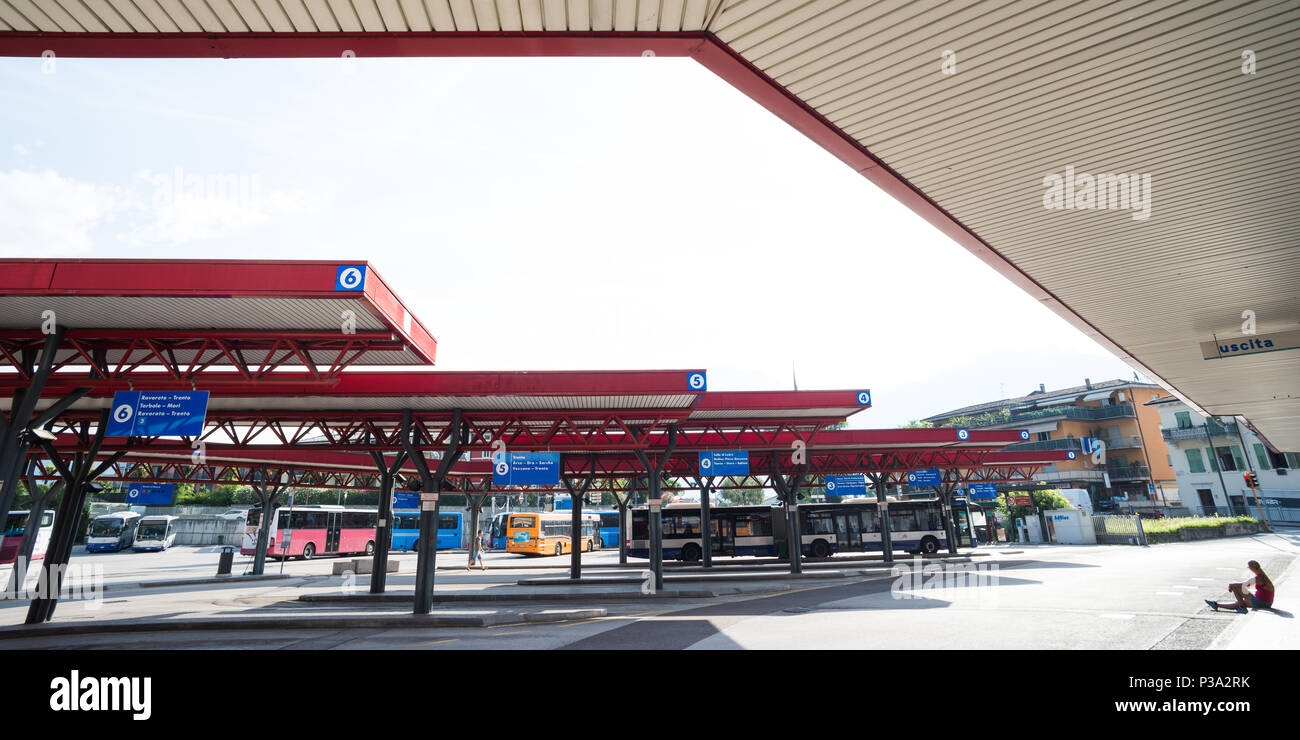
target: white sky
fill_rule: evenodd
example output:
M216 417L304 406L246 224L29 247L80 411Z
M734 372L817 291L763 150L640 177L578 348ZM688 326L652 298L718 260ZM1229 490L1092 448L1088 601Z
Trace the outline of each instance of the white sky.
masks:
M711 390L789 389L793 361L801 389L872 389L875 407L858 415L851 426L889 427L945 410L1031 391L1133 375L1130 369L929 225L733 88L687 59L422 60L58 60L52 74L36 58L0 60L0 256L368 259L439 340L439 370L707 368ZM248 195L197 192L190 178L244 177Z

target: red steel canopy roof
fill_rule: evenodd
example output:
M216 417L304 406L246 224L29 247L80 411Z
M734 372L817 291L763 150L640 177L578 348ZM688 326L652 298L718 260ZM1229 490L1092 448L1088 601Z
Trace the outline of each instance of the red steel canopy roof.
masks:
M283 369L296 366L306 381L318 381L353 365L427 365L435 362L436 339L399 299L375 269L366 262L219 260L0 259L0 382L10 386L27 384L21 351L41 349L49 319L66 329L50 387L53 391L61 374L84 386L125 388L128 382L150 382L153 388L188 386L193 381L215 375L229 383L276 380ZM340 274L353 267L357 290L339 287ZM85 367L98 367L105 379L87 381Z

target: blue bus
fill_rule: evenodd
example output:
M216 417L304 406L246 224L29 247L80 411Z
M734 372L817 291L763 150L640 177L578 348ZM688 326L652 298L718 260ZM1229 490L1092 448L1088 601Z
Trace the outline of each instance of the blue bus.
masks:
M491 549L496 550L505 550L507 546L507 524L508 512L502 512L494 515L490 522L489 539Z
M390 549L394 551L419 551L419 523L420 513L416 510L397 510L393 512L394 524ZM462 547L463 535L463 518L460 512L439 513L436 549L456 549Z
M601 511L599 512L592 512L599 515L600 519L600 524L599 533L602 547L617 547L621 546L619 539L619 511Z

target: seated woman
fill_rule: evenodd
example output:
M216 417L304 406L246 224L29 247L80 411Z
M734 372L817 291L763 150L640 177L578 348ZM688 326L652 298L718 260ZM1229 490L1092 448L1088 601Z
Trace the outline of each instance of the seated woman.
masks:
M1262 609L1271 609L1274 598L1274 586L1272 581L1264 572L1257 561L1251 560L1247 565L1255 575L1243 583L1228 583L1229 590L1236 599L1235 603L1227 604L1221 604L1209 599L1205 600L1208 605L1216 611L1220 608L1235 609L1239 613L1247 613L1249 608ZM1247 593L1245 589L1255 585L1255 594Z

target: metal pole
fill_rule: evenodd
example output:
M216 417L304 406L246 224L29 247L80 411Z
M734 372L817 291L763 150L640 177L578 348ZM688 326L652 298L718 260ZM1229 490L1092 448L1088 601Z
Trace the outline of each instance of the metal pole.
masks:
M948 540L950 555L958 555L958 532L953 520L957 513L952 504L952 496L953 484L946 483L933 487L940 500L946 535ZM968 508L967 515L968 530L972 528ZM971 536L974 537L973 530Z
M0 440L0 499L0 512L8 513L16 492L17 479L23 470L29 443L25 440L26 432L53 366L54 357L60 345L65 328L57 325L53 333L47 334L38 362L30 362L30 354L23 357L24 363L31 372L31 381L26 387L15 390L10 414L6 423L0 414Z
M615 499L618 506L619 514L619 536L618 548L619 554L619 565L627 565L627 532L628 498L624 496L616 496Z
M1219 463L1210 432L1210 424L1213 417L1206 417L1203 426L1208 444L1210 445L1209 453L1210 457L1210 463L1215 470L1221 483L1228 509L1229 516L1235 516L1235 510L1232 503L1230 494L1227 488L1222 472L1222 467Z
M380 474L380 493L378 506L375 549L372 558L370 594L383 594L386 587L386 568L391 538L392 502L395 475L389 470L387 462L381 452L370 452ZM430 547L430 541L425 539L425 531L422 525L418 548L422 550ZM433 546L436 547L436 533Z
M414 604L414 614L429 614L433 609L436 567L436 528L440 507L440 493L447 476L455 462L459 459L462 440L467 434L460 409L453 410L453 417L447 433L447 445L444 449L436 471L431 473L424 457L414 446L415 429L410 424L410 409L403 411L403 423L401 442L406 455L412 462L421 479L420 528L420 538L423 543L418 552Z
M714 480L711 476L705 478L697 479L701 493L701 522L702 556L703 568L711 568L712 541L711 530L711 494Z
M884 474L872 474L872 481L876 490L879 524L884 562L893 563L893 550L888 513L888 504L886 496L886 478Z

